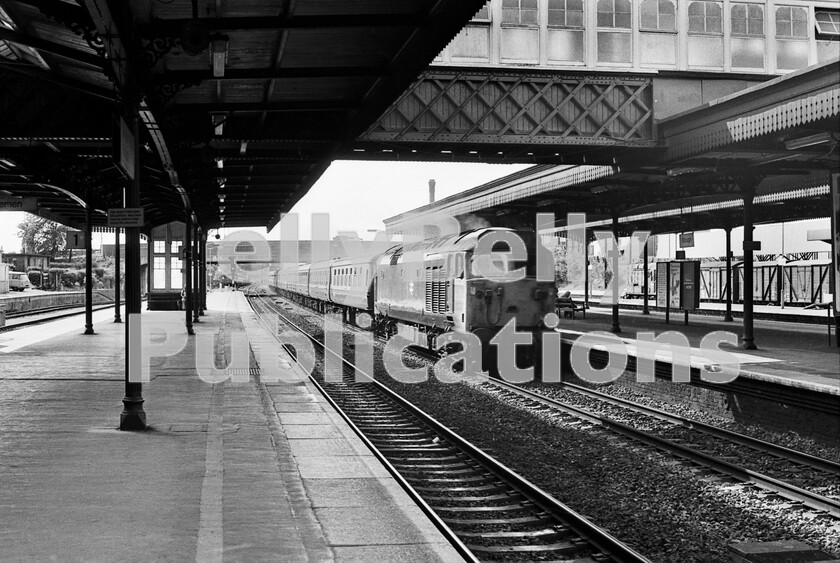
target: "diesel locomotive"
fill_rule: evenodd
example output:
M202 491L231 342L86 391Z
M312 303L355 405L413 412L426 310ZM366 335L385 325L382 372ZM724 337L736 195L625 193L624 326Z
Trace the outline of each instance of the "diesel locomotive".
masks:
M345 258L281 269L272 274L272 289L278 294L305 304L320 311L340 311L345 319L386 336L400 335L416 345L438 350L438 336L451 331L474 333L486 348L491 338L513 318L518 331L539 331L546 314L553 311L556 295L555 282L537 280L537 251L549 252L537 245L533 234L520 235L509 229L483 228L467 232L408 244L396 244L384 252Z

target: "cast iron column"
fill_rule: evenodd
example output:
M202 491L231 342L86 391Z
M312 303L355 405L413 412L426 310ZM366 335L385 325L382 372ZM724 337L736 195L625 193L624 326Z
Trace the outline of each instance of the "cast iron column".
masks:
M650 239L650 235L643 248L643 259L644 263L643 274L644 278L643 285L643 304L642 315L649 315L650 313L648 305L648 295L649 291L648 280L649 269L648 260L649 256L648 245Z
M207 292L206 277L206 234L202 233L201 242L199 246L199 255L200 265L199 269L200 275L200 283L201 289L200 296L199 315L204 317L206 306L206 296Z
M115 232L115 292L114 296L115 302L115 316L114 323L121 323L120 282L120 260L121 256L120 245L120 229L116 227Z
M187 332L190 336L194 334L192 319L192 267L191 255L192 251L192 224L191 211L188 207L185 214L185 224L186 238L184 247L185 251L184 256L183 269L185 286L185 300L184 305L186 326Z
M588 235L585 227L583 227L584 231L583 235L584 253L585 257L584 272L584 307L588 309L589 291L589 244Z
M194 234L193 247L191 250L192 262L192 279L194 280L195 292L192 305L193 319L193 323L199 323L200 321L199 315L201 286L199 272L199 265L200 261L199 256L199 243L200 237L198 225L196 225Z
M126 248L125 263L125 305L128 322L125 328L125 386L124 409L120 417L120 430L146 430L146 414L143 409L142 383L130 380L130 360L132 352L139 353L139 350L135 350L132 342L134 330L140 329L136 324L132 331L132 316L141 315L140 227L128 227L125 231ZM139 140L140 120L136 106L132 108L134 148L134 180L129 183L126 191L125 208L137 208L141 205L139 200L140 186L140 144ZM141 344L138 337L136 344ZM141 374L135 374L136 379Z
M621 328L619 322L619 302L618 304L620 286L618 288L619 279L618 268L615 268L615 262L620 261L619 248L619 219L617 214L614 214L612 224L613 239L612 243L614 256L609 252L605 254L613 268L611 283L615 289L613 292L615 297L615 301L612 306L612 325L610 331L613 333L621 333Z
M732 311L732 262L731 239L731 226L725 226L726 242L726 312L723 320L726 322L733 322Z
M85 329L84 334L89 335L94 334L92 314L92 233L92 217L91 190L89 186L85 188L85 210L86 214L85 237L86 261L85 300Z
M743 307L743 324L744 334L742 340L742 348L746 350L757 350L754 334L753 309L753 266L753 224L755 185L752 180L747 180L741 187L744 206L744 234L743 238L744 256L743 270L744 274Z

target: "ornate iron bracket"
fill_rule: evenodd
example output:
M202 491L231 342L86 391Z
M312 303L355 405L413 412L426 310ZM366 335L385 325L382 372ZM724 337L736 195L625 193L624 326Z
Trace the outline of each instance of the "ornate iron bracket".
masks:
M188 80L183 82L171 83L162 83L155 85L152 89L153 94L157 97L161 104L165 104L180 92L191 87L199 85L202 82L199 80Z
M180 39L173 37L157 37L150 40L141 39L142 45L142 55L147 68L151 69L169 52L176 47L180 45Z
M98 56L105 58L107 53L104 41L97 31L93 23L85 12L77 7L61 2L39 4L39 11L46 17L66 26L72 31L83 38L88 45L96 52Z

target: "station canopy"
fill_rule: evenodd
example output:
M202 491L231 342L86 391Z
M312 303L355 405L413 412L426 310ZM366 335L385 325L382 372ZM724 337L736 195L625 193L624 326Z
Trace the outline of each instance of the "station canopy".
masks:
M105 224L107 208L121 207L127 178L115 164L115 138L119 138L119 116L125 107L139 107L141 200L148 227L183 218L188 205L202 228L273 225L304 195L343 148L367 128L393 102L482 6L486 0L135 0L1 0L0 5L0 195L39 197L39 214L78 228L84 224L83 201L92 203L94 224Z

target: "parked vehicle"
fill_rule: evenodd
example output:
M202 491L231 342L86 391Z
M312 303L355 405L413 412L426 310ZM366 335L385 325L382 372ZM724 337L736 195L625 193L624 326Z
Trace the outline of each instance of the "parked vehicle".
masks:
M27 274L23 272L9 271L9 290L23 291L32 287Z

